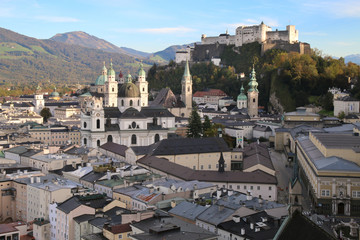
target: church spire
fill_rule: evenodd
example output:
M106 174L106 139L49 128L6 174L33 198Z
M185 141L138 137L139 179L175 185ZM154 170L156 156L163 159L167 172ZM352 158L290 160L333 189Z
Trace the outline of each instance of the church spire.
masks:
M256 73L254 67L254 65L252 70L251 77L249 84L248 83L249 88L248 92L258 92L258 88L257 90L258 84L256 78Z
M188 60L186 60L185 68L183 76L182 81L187 81L185 80L191 79L191 75L190 73Z
M225 163L222 151L218 162L219 169L218 167L218 171L220 172L224 172L225 170Z

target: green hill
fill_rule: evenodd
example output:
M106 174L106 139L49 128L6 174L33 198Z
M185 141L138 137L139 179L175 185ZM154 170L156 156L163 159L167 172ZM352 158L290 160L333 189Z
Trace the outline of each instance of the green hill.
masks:
M125 72L130 71L132 74L137 73L139 66L139 61L125 54L106 52L102 50L93 49L49 40L40 40L22 35L0 27L0 81L13 84L31 83L36 84L40 82L50 82L58 84L85 83L92 83L100 73L104 60L108 66L111 58L116 72L122 71ZM145 61L145 67L150 67L153 61Z

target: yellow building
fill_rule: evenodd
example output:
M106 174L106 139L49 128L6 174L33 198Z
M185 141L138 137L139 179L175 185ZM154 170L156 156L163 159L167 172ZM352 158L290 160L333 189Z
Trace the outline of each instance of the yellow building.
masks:
M125 240L131 240L130 235L132 232L132 230L129 223L125 224L115 225L111 226L109 225L104 225L103 232L103 236L106 238L110 240L116 240L120 239Z
M307 192L317 212L322 214L345 215L360 215L360 137L353 134L318 133L310 132L308 136L301 136L296 139L296 154L300 170L300 177L303 181Z
M33 127L29 129L29 133L31 137L39 140L43 142L44 144L49 145L64 145L71 141L72 144L76 144L80 145L81 143L81 135L79 129L75 127L71 128L67 126L57 126L59 125L45 126L39 125Z

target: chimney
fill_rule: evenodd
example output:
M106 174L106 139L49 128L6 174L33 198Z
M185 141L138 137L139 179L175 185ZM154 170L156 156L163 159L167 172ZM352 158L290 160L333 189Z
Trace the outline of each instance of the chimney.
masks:
M107 173L107 180L111 180L111 174L109 170L108 169L106 175Z
M228 196L232 196L233 194L233 190L228 190Z
M250 225L250 229L252 229L253 231L254 227L254 223L251 222Z
M222 211L224 209L224 205L220 204L219 206L218 204L218 211Z
M217 199L220 199L222 191L221 190L217 190Z
M124 176L124 170L120 170L120 175L122 179Z
M30 181L31 184L34 183L34 177L32 177L31 176Z
M245 235L245 228L241 228L241 235Z
M235 223L239 223L240 221L240 216L238 215L233 215L233 220Z
M39 183L41 182L41 178L40 177L36 177L36 182Z
M248 201L252 200L252 196L250 191L248 191L247 194L246 198Z

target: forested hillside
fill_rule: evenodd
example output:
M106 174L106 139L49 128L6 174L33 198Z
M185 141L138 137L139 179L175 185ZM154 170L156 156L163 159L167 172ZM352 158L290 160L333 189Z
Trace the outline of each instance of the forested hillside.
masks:
M39 83L55 83L59 85L63 84L82 83L89 83L94 82L96 78L100 73L104 60L108 66L111 58L115 71L119 73L120 69L124 72L130 71L132 73L137 73L139 66L139 62L134 58L124 54L106 52L99 50L47 40L40 40L15 33L6 29L0 28L0 82L13 86L28 84L36 85ZM145 67L149 67L152 65L147 65L145 61Z
M257 79L259 83L259 104L268 108L270 94L274 93L279 100L285 111L293 111L296 107L311 103L326 106L326 102L328 98L327 92L330 87L337 87L350 90L349 77L352 79L358 79L360 75L360 66L352 63L345 64L344 58L336 59L322 55L318 50L312 51L312 55L301 55L297 53L288 53L278 50L271 50L266 52L264 56L260 56L260 45L256 43L252 43L239 48L228 46L222 56L223 62L226 66L222 68L215 66L211 63L201 63L191 64L191 73L193 77L193 92L207 88L219 88L234 98L239 94L242 79L238 79L237 74L244 72L246 76L243 80L245 89L247 89L247 84L253 63L257 73ZM176 93L180 93L181 78L184 70L184 66L176 66L172 61L169 65L160 67L155 65L149 70L148 79L151 88L160 89L164 87L169 87ZM360 98L359 80L354 89L351 90L355 97Z

